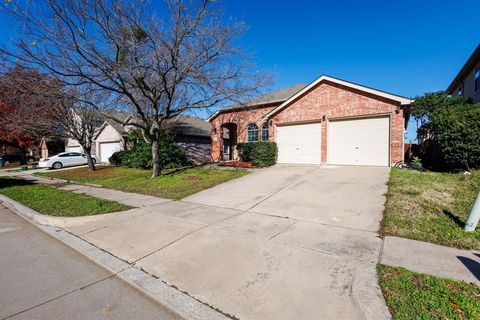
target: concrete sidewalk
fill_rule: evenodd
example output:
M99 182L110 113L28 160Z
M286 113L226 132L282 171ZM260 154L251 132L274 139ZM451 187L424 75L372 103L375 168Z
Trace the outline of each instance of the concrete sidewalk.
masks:
M480 250L464 250L442 246L430 243L402 238L386 236L384 240L383 250L380 263L390 266L403 267L416 272L447 278L480 284Z
M16 177L35 183L50 185L63 190L71 191L75 193L84 194L103 199L117 202L134 207L156 206L155 205L172 201L172 200L141 194L120 191L88 185L77 184L73 184L57 179L52 179L40 176L28 175L21 175Z

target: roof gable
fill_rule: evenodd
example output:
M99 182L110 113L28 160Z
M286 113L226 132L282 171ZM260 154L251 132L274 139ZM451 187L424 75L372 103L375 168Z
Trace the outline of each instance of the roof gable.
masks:
M266 119L282 110L303 95L318 85L322 82L327 81L348 87L354 89L361 91L397 102L401 105L410 105L414 100L382 91L364 86L343 80L326 75L322 75L314 81L307 86L302 89L281 104L264 115L262 119Z
M269 104L281 103L285 101L292 96L307 86L305 83L300 83L272 92L263 95L249 100L241 104L235 104L235 105L218 110L209 117L208 116L207 121L210 121L214 118L219 114L223 112L234 111L242 109L248 107L252 107L261 106Z

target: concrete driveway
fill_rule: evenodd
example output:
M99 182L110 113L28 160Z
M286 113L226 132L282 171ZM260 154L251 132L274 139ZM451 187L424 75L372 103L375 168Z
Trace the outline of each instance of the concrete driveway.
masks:
M208 205L235 209L250 212L291 218L304 221L335 225L361 230L377 231L382 217L384 201L383 195L387 190L386 184L389 174L389 169L380 167L342 167L320 166L279 166L254 173L193 195L184 199L185 201Z
M204 191L182 200L142 206L127 213L106 215L85 223L71 225L67 230L150 273L201 301L226 313L244 319L387 319L389 314L377 284L375 268L380 253L381 241L376 232L381 218L389 168L297 166L277 166L269 169L262 170Z

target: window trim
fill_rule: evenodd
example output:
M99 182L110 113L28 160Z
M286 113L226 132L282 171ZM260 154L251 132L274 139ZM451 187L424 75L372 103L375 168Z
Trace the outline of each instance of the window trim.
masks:
M249 123L247 127L246 134L246 141L249 142L257 142L260 140L258 139L259 133L259 129L257 124L255 123ZM250 140L250 134L252 131L256 132L256 140Z
M480 91L480 66L477 66L474 70L474 92L476 93ZM477 81L478 83L478 88L477 85Z
M464 94L464 84L462 83L460 83L457 91L457 95L459 96L463 96Z
M267 121L263 123L261 127L261 141L265 142L268 141L269 141L269 126ZM264 139L264 132L266 132L266 139Z

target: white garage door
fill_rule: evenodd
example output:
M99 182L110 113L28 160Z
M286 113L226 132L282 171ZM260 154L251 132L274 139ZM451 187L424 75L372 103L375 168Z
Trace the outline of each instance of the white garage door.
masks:
M390 122L388 117L376 118L348 120L330 121L328 128L328 146L327 150L328 156L328 160L329 164L354 165L389 166L389 142Z
M83 153L83 148L80 146L75 146L71 147L72 146L65 148L65 152L76 152Z
M121 143L122 142L112 142L110 143L100 143L100 161L103 162L108 162L108 160L111 156L114 153L123 149Z
M321 160L321 123L312 123L310 124L291 125L283 126L278 126L276 131L277 137L276 139L278 148L278 163L311 164L320 164Z

